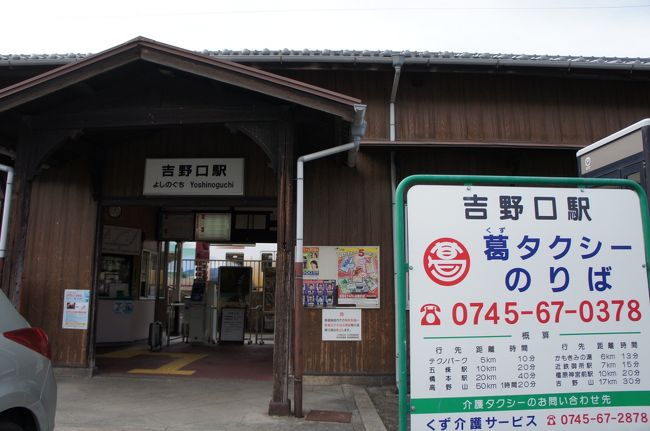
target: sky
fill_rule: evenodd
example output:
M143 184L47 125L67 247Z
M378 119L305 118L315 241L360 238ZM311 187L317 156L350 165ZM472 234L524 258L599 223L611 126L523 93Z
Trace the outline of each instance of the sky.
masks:
M344 0L317 1L297 0L241 0L230 2L218 0L113 0L109 1L77 0L53 0L7 1L0 4L0 54L96 53L140 36L192 50L255 49L321 49L439 51L515 54L604 56L619 57L650 57L650 0Z

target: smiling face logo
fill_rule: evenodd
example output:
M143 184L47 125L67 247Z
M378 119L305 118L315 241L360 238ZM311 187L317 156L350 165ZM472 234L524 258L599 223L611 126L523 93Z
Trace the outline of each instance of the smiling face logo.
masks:
M437 284L445 286L452 286L458 284L465 278L469 271L470 267L470 257L468 252L464 245L455 239L446 237L437 239L428 246L423 257L423 263L426 274Z

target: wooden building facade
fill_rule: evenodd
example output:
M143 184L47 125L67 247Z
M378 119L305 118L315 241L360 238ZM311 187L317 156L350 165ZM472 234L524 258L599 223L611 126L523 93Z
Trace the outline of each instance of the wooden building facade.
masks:
M93 56L68 62L61 66L46 61L0 62L0 129L1 163L13 166L16 172L8 252L2 275L2 286L32 325L43 327L51 337L55 365L84 368L93 366L94 320L85 332L61 328L64 289L96 290L102 226L108 219L107 208L122 206L121 226L141 228L144 240L156 241L159 212L170 209L263 208L272 213L277 226L278 260L276 303L287 305L276 316L273 401L282 407L287 401L286 385L290 368L286 354L291 345L290 319L293 276L295 169L297 157L353 141L355 130L364 130L359 110L365 112L365 129L353 168L347 165L345 153L305 164L305 210L304 243L325 246L372 244L381 248L380 309L362 309L362 342L322 342L320 310L301 308L304 373L314 379L331 378L392 381L395 369L392 203L393 187L408 175L425 173L563 176L576 176L575 150L650 115L650 65L621 62L618 68L604 62L549 60L498 62L477 58L441 59L395 54L351 60L350 55L276 55L229 53L194 53L140 38ZM146 158L240 157L245 159L245 195L237 198L143 197L144 161Z

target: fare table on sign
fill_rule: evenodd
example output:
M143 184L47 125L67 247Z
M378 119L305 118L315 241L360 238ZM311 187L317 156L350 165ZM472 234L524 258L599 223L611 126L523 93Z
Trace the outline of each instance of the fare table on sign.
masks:
M650 313L644 240L639 196L632 190L616 189L431 185L416 185L407 190L406 235L410 300L410 360L411 430L510 430L514 429L565 430L650 430L650 347L648 321Z

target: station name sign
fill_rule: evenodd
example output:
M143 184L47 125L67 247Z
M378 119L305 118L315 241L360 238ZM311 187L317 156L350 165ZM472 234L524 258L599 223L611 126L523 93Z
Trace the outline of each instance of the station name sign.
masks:
M143 189L143 195L188 196L242 196L244 192L244 158L212 158L190 159L146 159Z

